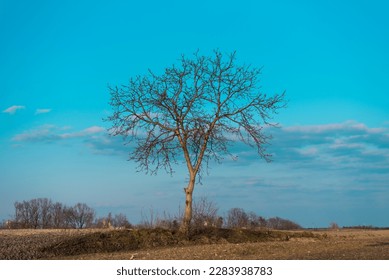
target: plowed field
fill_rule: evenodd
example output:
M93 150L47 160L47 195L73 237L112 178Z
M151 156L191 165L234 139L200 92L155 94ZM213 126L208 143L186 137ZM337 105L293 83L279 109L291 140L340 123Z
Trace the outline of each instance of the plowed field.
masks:
M295 231L262 231L211 229L192 234L189 239L183 238L172 232L160 229L144 230L88 230L0 230L0 259L142 259L147 260L170 259L269 259L296 260L308 259L337 260L341 259L352 260L362 259L383 260L389 260L389 230L381 230Z

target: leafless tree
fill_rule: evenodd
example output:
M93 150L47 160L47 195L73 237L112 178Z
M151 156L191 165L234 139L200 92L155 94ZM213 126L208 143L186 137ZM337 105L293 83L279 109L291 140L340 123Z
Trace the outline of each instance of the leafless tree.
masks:
M53 214L52 216L53 210L53 205L51 200L46 198L41 198L40 200L39 198L40 213L41 227L44 228L48 228L52 227L53 223Z
M117 214L116 213L113 219L113 226L117 228L131 228L132 226L130 222L128 220L125 214L121 213Z
M131 228L132 226L130 222L128 220L125 214L122 213L116 214L113 216L111 212L106 216L108 217L102 217L98 218L95 222L95 226L98 228Z
M218 224L218 220L219 216L217 215L218 209L217 205L214 202L210 201L205 197L200 197L200 198L193 201L192 218L194 227L196 228L209 227L214 227Z
M39 228L40 221L41 217L39 201L39 199L33 199L29 201L30 213L30 219L31 227L35 229Z
M329 226L330 229L335 230L339 230L339 225L335 222L331 222Z
M52 223L51 218L51 210L52 204L50 199L44 198L38 198L36 199L32 199L28 201L19 202L15 202L14 207L15 205L15 221L20 227L27 228L35 228L33 229L42 228L50 228Z
M88 227L93 223L95 215L95 211L87 205L84 203L77 203L76 205L68 210L69 211L68 215L71 221L72 227L81 229L87 227Z
M274 218L269 218L267 221L267 227L273 229L284 230L288 230L301 229L302 227L298 224L292 221L278 217L272 217Z
M62 227L65 228L77 228L77 226L75 220L75 216L73 207L69 206L71 207L65 205L62 210Z
M14 220L16 224L17 224L22 228L26 228L30 227L31 222L30 220L30 216L31 216L29 203L26 201L22 201L24 202L16 202L14 203L15 211L15 218Z
M18 202L14 202L15 210L15 217L11 224L12 228L31 228L35 229L42 228L83 228L92 226L95 215L95 211L84 203L77 203L75 206L71 207L66 206L59 202L53 203L50 199L44 198L36 198L28 201ZM122 223L126 222L123 217L119 215L116 219Z
M259 219L258 215L254 212L253 213L252 211L247 214L248 216L248 224L249 228L254 229L258 227L259 227Z
M112 122L111 135L122 135L128 143L133 143L137 145L130 154L130 158L139 164L139 169L153 174L163 167L169 173L173 173L172 165L183 159L187 167L189 180L187 187L183 189L185 193L185 211L180 230L184 235L188 233L192 215L192 196L196 181L200 181L204 171L208 170L209 163L213 160L220 162L224 155L234 156L229 152L230 144L241 141L257 150L259 157L270 160L270 156L265 149L265 145L271 137L262 130L266 126L276 125L271 122L272 114L285 105L284 94L266 95L260 91L259 84L260 69L247 65L237 66L235 51L226 57L216 50L213 55L208 57L195 53L193 58L181 57L179 64L166 69L163 74L157 75L150 71L147 75L131 78L128 85L110 88L113 114L107 119Z
M267 221L264 217L260 216L258 218L258 224L260 228L266 228L267 226Z
M64 210L65 208L63 204L59 202L57 202L52 205L52 226L55 228L65 228L66 226Z
M244 228L249 226L249 215L241 208L233 208L229 210L227 214L227 227L230 228Z

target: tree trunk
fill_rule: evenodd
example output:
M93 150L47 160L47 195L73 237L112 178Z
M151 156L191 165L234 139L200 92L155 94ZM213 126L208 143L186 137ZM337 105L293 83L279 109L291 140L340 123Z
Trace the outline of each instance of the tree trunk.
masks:
M192 196L195 184L196 174L193 173L195 172L190 172L190 177L189 182L187 188L184 188L185 194L185 210L182 223L179 230L180 233L186 236L188 236L192 217Z

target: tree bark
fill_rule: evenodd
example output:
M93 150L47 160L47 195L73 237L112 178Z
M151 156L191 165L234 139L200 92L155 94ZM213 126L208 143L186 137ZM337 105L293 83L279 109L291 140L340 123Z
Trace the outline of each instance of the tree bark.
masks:
M185 194L185 210L183 220L179 230L180 233L186 236L188 236L190 228L190 225L192 217L192 200L193 202L192 196L195 184L196 175L194 172L190 172L190 177L188 185L184 190Z

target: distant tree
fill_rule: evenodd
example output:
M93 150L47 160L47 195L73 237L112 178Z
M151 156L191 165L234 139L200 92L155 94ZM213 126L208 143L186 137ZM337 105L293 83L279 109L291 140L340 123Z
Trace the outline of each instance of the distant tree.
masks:
M258 224L260 228L265 228L267 225L267 221L264 217L260 216L258 218Z
M64 205L62 212L62 227L65 228L77 228L77 225L75 221L75 215L73 207L71 207Z
M41 215L40 207L38 199L33 199L29 201L30 217L30 223L31 227L35 229L39 227Z
M125 214L121 213L117 214L116 213L113 219L113 226L117 228L132 228L132 226L130 222L128 220Z
M72 207L65 207L64 211L65 221L66 227L69 227L81 229L86 227L90 227L92 225L95 218L95 211L87 205L84 203L78 203Z
M41 228L49 228L53 227L53 204L51 200L46 198L43 198L39 199L40 214L40 218Z
M31 222L30 217L31 216L29 203L26 201L22 201L24 202L16 202L14 203L15 211L15 217L14 222L20 226L22 228L28 228L31 226Z
M302 227L298 224L292 221L278 217L272 217L274 218L269 218L267 221L267 227L272 229L285 230L290 230L301 229Z
M34 229L43 228L79 228L92 227L95 215L95 211L84 203L77 203L74 207L69 207L58 202L54 203L49 199L45 198L38 198L36 199L32 199L28 201L18 202L14 202L15 210L15 218L8 223L9 227L16 228L30 228Z
M218 222L218 218L219 218L217 214L218 210L218 208L214 202L210 201L205 197L200 197L199 199L195 200L194 199L193 208L193 223L195 228L199 228L212 226L216 226Z
M52 213L51 212L52 220L52 227L55 228L66 228L65 213L64 214L65 206L61 203L57 202L53 204L51 209Z
M38 198L36 199L32 199L28 201L19 202L15 202L14 207L15 205L15 218L14 222L20 227L25 228L35 228L33 229L42 228L48 228L52 227L52 218L51 214L52 210L52 203L50 199L44 198Z
M104 219L105 227L111 228L112 226L113 228L113 217L111 212L109 212L108 216Z
M266 95L260 91L259 82L260 69L246 65L240 66L236 64L235 52L224 58L221 52L215 51L213 56L208 57L195 54L193 59L182 56L178 65L167 68L163 74L159 76L150 71L148 75L131 78L128 85L110 88L113 113L108 119L113 124L111 130L112 135L121 135L130 143L135 143L137 147L130 153L130 158L139 164L139 169L154 174L161 168L172 174L173 170L172 165L183 159L188 169L189 181L185 191L185 209L180 229L181 233L187 234L192 220L192 197L196 181L200 180L204 170L208 169L209 163L213 160L220 162L225 154L233 156L229 150L230 144L240 141L256 149L259 157L270 160L270 156L265 150L265 145L271 137L263 131L264 126L275 125L269 121L273 114L285 105L284 94Z
M250 212L246 215L248 215L248 226L253 229L254 229L260 226L259 219L258 215L254 212Z
M110 213L105 217L101 217L96 220L95 225L96 227L101 228L112 228L110 227L117 228L132 228L131 224L128 220L125 214L122 213L116 214L113 217L112 213Z
M100 217L96 219L95 223L95 227L100 228L108 228L112 227L112 215L110 212L107 217Z
M90 227L93 223L95 216L95 211L87 205L84 203L78 203L73 207L68 209L67 212L68 210L67 216L70 221L70 224L75 228L81 229L86 227Z
M333 230L338 230L339 228L338 224L335 222L331 222L329 228Z
M227 227L230 228L239 228L248 227L249 225L249 217L247 213L241 208L233 208L229 210L227 214Z

